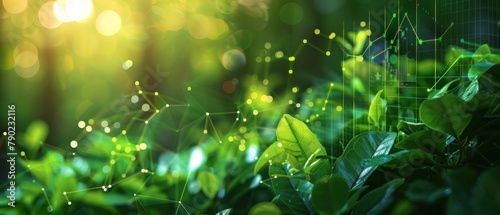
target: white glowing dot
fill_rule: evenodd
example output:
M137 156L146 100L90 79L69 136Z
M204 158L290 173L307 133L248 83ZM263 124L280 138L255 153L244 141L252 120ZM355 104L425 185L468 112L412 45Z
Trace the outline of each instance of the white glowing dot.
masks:
M254 110L253 113L253 115L258 115L259 111L258 110Z
M206 116L209 116L209 112L206 112Z
M101 34L105 36L112 36L119 32L120 29L122 24L121 17L115 11L111 10L107 10L102 12L98 15L96 22L96 25L97 31Z
M125 70L127 70L133 66L133 61L129 60L125 61L122 65L122 68Z
M76 148L78 145L77 141L74 140L70 142L70 146L73 148Z
M92 130L92 127L90 125L86 127L86 131L89 132L93 131Z
M72 204L70 200L68 203L68 205L71 205Z
M7 136L7 132L3 132L3 135L6 136Z
M84 128L86 124L84 121L79 121L78 124L79 129L80 128Z
M81 21L89 17L91 14L93 6L91 0L58 0L53 4L53 9L54 15L59 21L64 22Z
M63 192L63 195L67 195L67 193L65 192Z
M147 148L147 144L143 143L142 142L139 146L139 147L141 150L145 150Z
M150 105L148 104L143 104L142 106L142 110L145 112L150 110Z
M148 124L150 122L146 120L145 123L146 124Z
M168 108L168 107L171 105L167 104L164 106Z
M133 103L137 103L139 101L139 97L136 95L135 95L131 97L131 102Z
M110 133L110 127L105 127L104 130L105 133Z

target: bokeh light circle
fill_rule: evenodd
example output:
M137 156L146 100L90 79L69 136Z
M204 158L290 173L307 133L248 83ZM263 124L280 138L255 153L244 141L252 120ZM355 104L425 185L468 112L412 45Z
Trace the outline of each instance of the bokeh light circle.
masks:
M28 1L26 0L3 0L2 2L4 7L6 11L12 14L18 14L24 11L27 7Z
M58 20L54 13L54 1L50 1L43 4L38 12L38 17L41 25L48 29L54 29L58 27L62 24L60 20Z
M246 58L244 54L241 50L236 49L232 49L227 51L222 55L221 62L224 67L225 68L230 71L236 70L242 67L246 64Z
M302 20L303 16L303 11L302 7L298 4L296 3L290 2L281 7L280 12L280 19L285 23L289 25L293 25L297 24Z
M121 18L118 13L112 10L108 10L100 13L98 17L97 16L96 25L97 31L101 34L105 36L112 36L119 32L121 28L122 23Z

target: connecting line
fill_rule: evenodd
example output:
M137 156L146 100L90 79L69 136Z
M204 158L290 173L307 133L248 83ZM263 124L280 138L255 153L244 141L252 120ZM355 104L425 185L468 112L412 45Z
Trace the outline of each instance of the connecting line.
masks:
M463 55L460 55L446 70L443 75L439 78L433 86L427 90L429 92L433 90L444 76L448 73L455 64L462 58L463 58Z

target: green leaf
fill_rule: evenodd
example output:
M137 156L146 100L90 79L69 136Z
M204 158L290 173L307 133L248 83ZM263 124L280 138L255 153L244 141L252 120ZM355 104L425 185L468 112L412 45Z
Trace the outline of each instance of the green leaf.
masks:
M317 160L319 159L313 156L326 156L326 151L316 137L303 122L287 114L282 117L277 128L277 134L278 144L281 144L286 153L295 157L293 167L299 165L304 168L306 168L306 164L309 158L309 165L317 161L316 165L309 172L311 175L311 181L313 182L321 177L330 173L330 163L323 159Z
M430 92L428 98L431 99L440 97L447 93L449 87L455 82L460 80L461 79L456 79L449 82L444 86L441 89Z
M197 180L203 193L208 197L211 199L214 198L218 191L220 187L220 184L218 179L216 175L210 172L206 171L202 172L200 172L197 177Z
M419 110L420 114L420 118L422 122L426 124L429 128L449 134L454 136L459 137L471 119L472 115L466 111L466 103L462 99L455 95L447 94L443 96L435 99L425 100L421 105Z
M392 193L399 187L404 183L404 179L400 178L401 179L395 179L386 183L386 184L371 191L362 197L353 211L353 215L360 214L379 214L383 212L387 207L391 205L394 199L393 198Z
M441 132L433 130L423 130L412 134L406 138L402 141L395 144L395 148L406 149L421 149L428 153L441 154L446 146L446 141L447 135Z
M494 64L489 62L477 62L470 67L468 71L468 79L472 81L472 80L476 80L478 77L482 75L492 67L496 64Z
M312 208L309 200L312 192L313 184L308 181L302 179L296 178L290 174L289 170L292 168L288 163L274 163L269 166L269 174L271 178L271 184L276 196L272 202L279 206L281 211L287 213L312 214ZM294 175L298 177L301 177L301 175Z
M369 122L370 120L374 122L375 126L375 127L379 128L381 126L382 122L381 122L383 115L384 117L385 110L384 112L383 102L381 98L381 93L382 95L383 90L380 90L374 97L370 105L368 113L368 118Z
M281 212L279 208L274 204L270 202L261 202L256 204L250 209L249 214L250 215L259 215L263 214L276 215L281 214Z
M229 215L231 213L232 209L230 208L226 208L228 209L225 209L221 211L220 211L214 215Z
M271 162L275 162L280 163L284 161L286 157L285 150L281 147L282 145L275 142L267 148L257 161L254 167L254 174L257 174L262 167L270 163Z
M25 143L24 147L28 150L28 154L35 154L36 151L41 147L47 136L49 131L49 127L48 127L47 123L41 120L37 120L30 123L26 130L26 132L24 135L24 143Z
M362 159L374 157L379 155L388 154L394 143L394 139L397 137L396 133L374 131L376 132L366 132L356 136L348 144L343 154L339 157L335 163L333 172L341 175L347 183L350 188L354 188L362 186L370 175L377 167L371 167L363 168L361 164Z
M312 192L311 201L315 209L323 213L328 214L339 214L344 206L348 200L349 196L349 187L342 177L338 174L334 174L329 177L324 178L315 183Z
M451 194L448 199L447 206L447 214L451 214L464 215L473 214L473 202L469 200L472 195L471 190L475 183L477 176L476 172L468 168L462 168L455 170L449 170L445 177L451 189Z
M488 45L489 44L484 44L480 46L472 56L473 60L475 63L484 61L491 53L491 51Z
M471 81L465 90L459 95L464 101L469 102L470 102L479 91L479 82L476 80L472 80L474 81Z
M410 135L416 132L429 129L428 128L424 123L418 123L408 122L401 120L400 120L397 126L397 129L402 132L406 134L406 135Z
M378 155L371 158L366 158L362 160L361 165L364 168L375 166L379 166L387 163L405 154L411 152L408 150L403 150L392 154L382 155Z
M405 191L405 194L407 198L413 201L420 202L424 202L430 204L432 204L442 197L446 196L447 191L448 192L446 188L440 187L437 186L430 182L421 179L417 179L411 183Z
M497 165L486 171L480 175L472 191L473 199L473 208L474 214L497 214L500 210L500 206L499 202L500 198L500 183L499 185L500 177L500 165Z
M359 197L363 191L367 189L368 187L369 186L365 186L361 187L358 187L350 190L349 193L349 198L344 206L341 210L342 214L343 213L351 211L358 202Z
M436 163L430 154L420 149L412 149L410 150L406 150L400 151L401 153L392 160L383 165L385 166L384 167L401 170L402 169L409 168L413 169L418 166L425 164L427 164L432 165Z

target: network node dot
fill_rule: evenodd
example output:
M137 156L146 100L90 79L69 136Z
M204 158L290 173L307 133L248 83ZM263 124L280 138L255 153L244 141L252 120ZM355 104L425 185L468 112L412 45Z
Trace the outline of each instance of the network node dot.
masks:
M65 192L63 192L63 195L67 195L67 193Z
M320 33L320 29L315 29L314 32L314 34L319 35Z
M308 42L307 39L303 39L303 43L306 44Z
M209 112L206 112L206 116L209 116Z
M68 205L71 205L72 204L70 200L68 203Z
M146 124L148 124L150 122L146 120L145 123Z
M168 107L171 105L167 104L164 106L168 108Z

